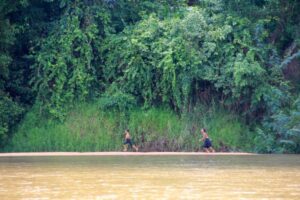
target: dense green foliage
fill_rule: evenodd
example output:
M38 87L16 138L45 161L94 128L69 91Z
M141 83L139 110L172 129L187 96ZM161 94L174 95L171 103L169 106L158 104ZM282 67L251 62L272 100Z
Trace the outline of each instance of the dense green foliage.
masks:
M296 0L180 0L176 1L164 0L155 1L147 0L20 0L16 1L0 0L0 148L10 143L5 149L21 151L56 150L116 150L120 144L119 135L124 128L131 127L141 145L151 145L144 148L146 150L159 141L165 141L167 150L188 150L197 149L194 136L189 137L186 127L208 127L212 138L216 141L216 147L221 143L234 150L242 149L263 152L300 152L300 108L299 104L300 78L300 2ZM89 111L81 112L79 106L87 102L98 102L83 106ZM104 128L106 120L112 125L112 129ZM152 121L146 117L152 114L158 118ZM81 130L85 130L84 141L80 139ZM147 132L147 140L141 141L142 134ZM90 122L90 113L95 117L96 122ZM82 122L79 115L73 116L77 111L82 114ZM207 124L205 119L209 116L213 113ZM71 130L69 126L78 127ZM26 117L20 122L26 112ZM226 124L226 120L233 124ZM161 128L157 130L150 127Z
M12 56L10 54L11 49L16 39L15 36L19 30L15 25L10 23L10 21L7 16L11 12L15 11L17 3L11 3L7 1L1 0L0 3L0 147L4 145L7 141L8 135L11 129L18 123L23 112L23 109L20 102L16 99L12 98L9 90L13 90L13 84L10 80L10 72L14 68L12 60Z

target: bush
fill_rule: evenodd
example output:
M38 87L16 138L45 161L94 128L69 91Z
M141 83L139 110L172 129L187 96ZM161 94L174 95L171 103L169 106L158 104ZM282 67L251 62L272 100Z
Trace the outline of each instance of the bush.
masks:
M103 111L109 110L113 110L121 112L124 112L129 110L136 106L137 104L135 97L133 95L125 93L122 91L118 89L117 89L115 85L113 85L101 96L103 97L99 98L98 102L100 109L105 110Z
M6 143L10 133L11 133L12 129L20 120L24 111L24 109L5 94L0 91L0 149Z
M266 152L270 153L274 152L281 153L300 153L300 96L294 102L290 108L283 107L276 112L270 117L266 117L263 124L263 129L258 129L258 134L255 141L262 141L257 143L256 144L256 150L259 152Z

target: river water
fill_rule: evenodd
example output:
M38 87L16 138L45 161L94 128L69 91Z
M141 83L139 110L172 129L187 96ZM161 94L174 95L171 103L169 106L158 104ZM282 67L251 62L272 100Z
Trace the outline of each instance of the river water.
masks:
M300 155L257 155L231 156L227 155L217 156L188 156L80 156L66 157L62 156L56 157L0 157L0 200L22 199L26 200L45 199L169 199L195 199L199 200L212 199L295 199L300 200Z

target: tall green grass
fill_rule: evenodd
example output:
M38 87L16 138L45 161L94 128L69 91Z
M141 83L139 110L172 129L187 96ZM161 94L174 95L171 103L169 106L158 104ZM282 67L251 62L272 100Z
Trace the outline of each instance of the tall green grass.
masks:
M242 123L236 115L214 106L206 107L202 106L198 106L190 112L180 117L171 110L163 108L153 108L146 110L139 108L132 109L126 113L113 111L102 111L96 103L92 104L81 104L69 112L65 122L61 123L53 120L42 118L34 110L29 112L12 138L10 144L3 150L16 152L39 151L118 151L122 150L123 135L124 129L129 128L134 141L139 146L142 151L200 151L202 144L198 141L201 137L200 130L202 127L206 127L216 149L220 149L222 144L229 147L232 150L251 150L252 146L252 138L247 126Z

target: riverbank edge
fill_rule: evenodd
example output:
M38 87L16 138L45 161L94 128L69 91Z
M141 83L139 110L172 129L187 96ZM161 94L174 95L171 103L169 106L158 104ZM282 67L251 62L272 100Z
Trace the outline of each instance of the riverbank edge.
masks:
M0 153L0 157L16 157L33 156L31 157L38 156L168 156L177 155L175 156L182 155L197 155L201 156L203 155L207 156L222 155L226 156L227 155L238 155L236 156L245 155L259 155L254 153L240 152L217 152L213 153L197 152L19 152L17 153Z

